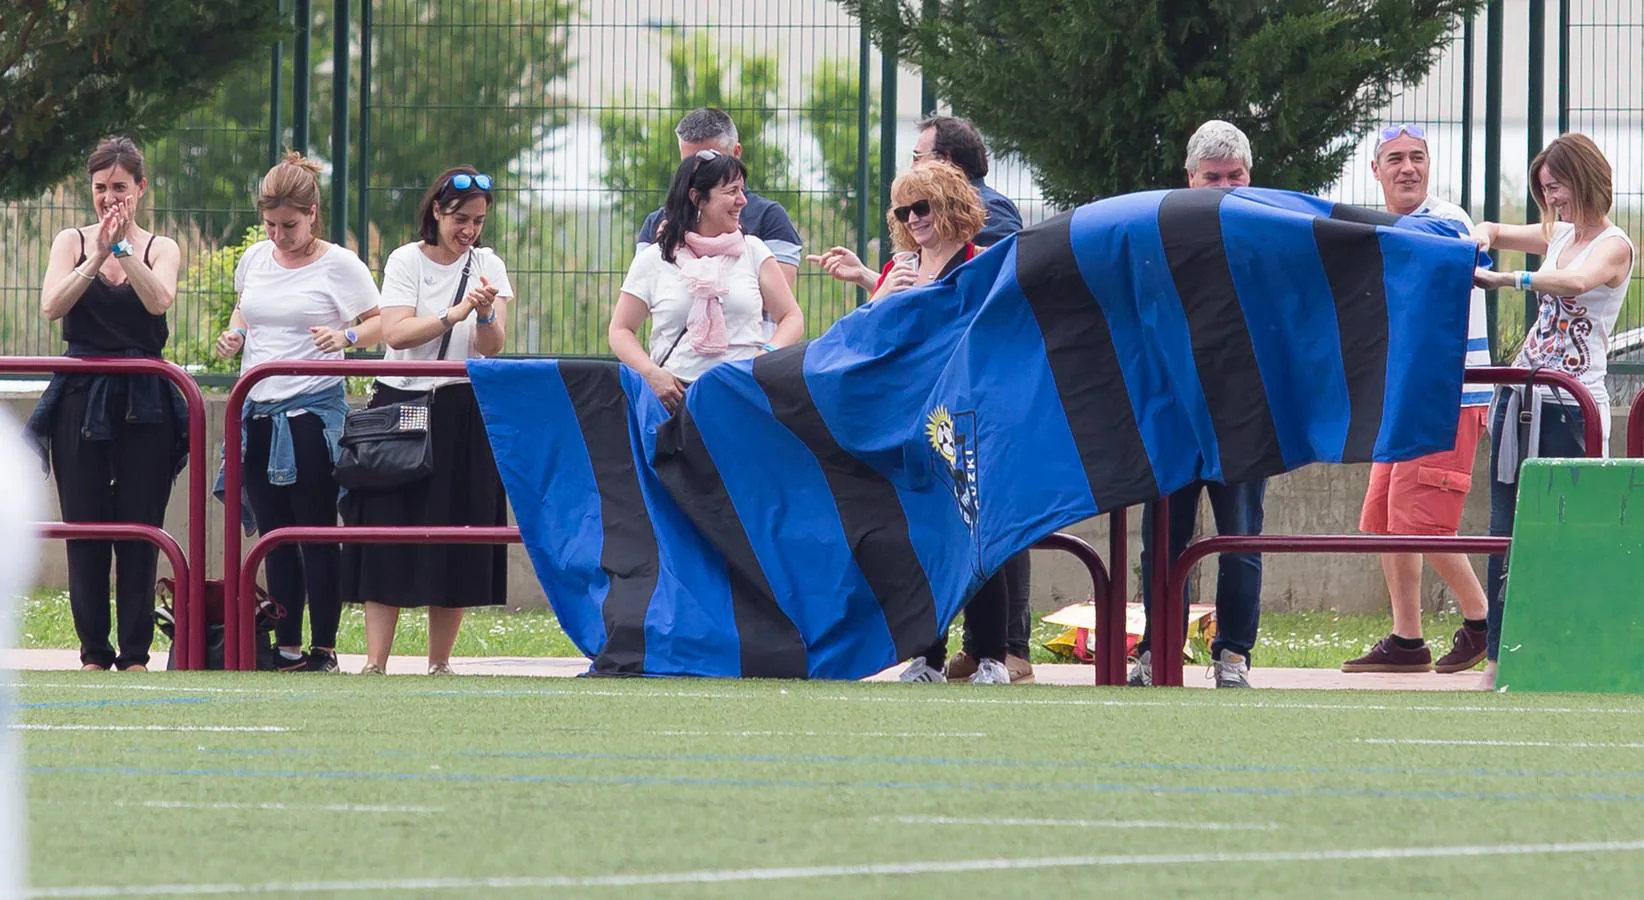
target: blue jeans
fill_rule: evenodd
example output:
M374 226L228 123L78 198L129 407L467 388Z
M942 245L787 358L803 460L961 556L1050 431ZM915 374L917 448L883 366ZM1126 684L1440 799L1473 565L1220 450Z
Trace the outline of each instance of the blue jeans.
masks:
M1227 485L1200 481L1169 496L1169 539L1172 558L1180 554L1192 539L1197 520L1200 489L1208 492L1218 535L1259 535L1262 531L1266 479ZM1261 554L1254 553L1221 554L1215 595L1217 631L1211 650L1214 657L1224 648L1250 658L1259 627L1262 568ZM1138 653L1150 648L1152 599L1155 588L1152 582L1152 505L1145 506L1142 521L1143 548L1141 558L1144 608L1150 619L1137 648Z
M1551 400L1542 403L1538 456L1545 458L1577 458L1585 456L1584 420L1579 408L1572 403L1567 406ZM1502 389L1498 389L1490 414L1491 452L1490 457L1491 499L1489 529L1490 536L1511 536L1514 524L1518 484L1501 482L1497 474L1502 430L1506 412ZM1487 657L1491 662L1498 659L1505 598L1504 591L1509 561L1504 553L1489 557L1487 568Z

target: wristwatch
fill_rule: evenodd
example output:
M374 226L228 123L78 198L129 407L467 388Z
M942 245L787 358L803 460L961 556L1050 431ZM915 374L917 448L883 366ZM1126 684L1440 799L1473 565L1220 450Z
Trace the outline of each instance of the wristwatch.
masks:
M123 239L112 245L111 249L112 255L118 258L126 258L132 254L132 246L128 240Z
M448 314L450 309L442 309L438 316L438 319L443 328L449 330L452 326Z

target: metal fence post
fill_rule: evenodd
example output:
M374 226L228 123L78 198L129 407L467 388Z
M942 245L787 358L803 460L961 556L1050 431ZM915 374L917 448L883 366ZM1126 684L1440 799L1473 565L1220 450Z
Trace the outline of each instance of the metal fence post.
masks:
M361 6L359 30L361 41L359 92L359 122L356 229L359 235L361 258L369 262L369 179L371 146L369 129L370 119L369 112L371 69L372 21L370 0L362 0Z
M879 192L882 210L891 210L890 190L896 167L896 143L898 64L895 52L888 48L881 48L882 63L881 72L881 117L880 178ZM888 262L892 253L888 225L882 220L879 224L880 252L879 268Z
M282 110L281 103L284 50L284 41L276 41L271 48L271 61L269 89L268 164L270 168L278 162L282 154ZM277 0L277 11L282 17L286 9L285 0Z
M867 32L859 27L858 114L857 223L856 253L861 260L867 260L870 222L868 213L871 184L871 173L870 112L871 44ZM859 286L856 291L857 304L861 305L867 298L867 292Z
M333 25L332 116L331 150L331 241L336 244L346 246L348 229L348 106L349 12L350 0L334 0ZM362 245L360 255L364 257L364 249Z
M1484 202L1483 217L1485 221L1499 222L1501 215L1501 157L1502 117L1504 0L1490 0L1486 10L1484 177ZM1488 291L1487 312L1492 341L1498 341L1499 305L1499 291ZM1499 251L1494 256L1499 267Z
M293 81L292 142L293 148L304 155L308 153L310 105L310 78L311 74L310 51L312 18L310 0L295 0L295 19L296 27L293 51L294 76Z
M1560 0L1559 6L1558 71L1558 130L1561 135L1569 132L1571 107L1570 92L1570 23L1571 17L1570 0Z
M1544 142L1546 55L1546 17L1545 0L1528 0L1527 95L1527 159L1533 159L1542 149ZM1534 198L1532 186L1527 180L1525 198L1525 222L1529 224L1538 222L1540 213ZM1524 320L1526 325L1535 320L1538 310L1538 302L1534 293L1526 291L1523 298ZM1540 258L1533 254L1526 254L1525 268L1532 271L1539 266Z

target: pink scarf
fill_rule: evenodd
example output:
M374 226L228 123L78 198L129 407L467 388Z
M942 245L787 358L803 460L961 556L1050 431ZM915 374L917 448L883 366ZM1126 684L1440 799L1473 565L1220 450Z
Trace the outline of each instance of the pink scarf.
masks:
M743 254L746 239L740 231L708 238L690 231L684 234L682 243L676 250L677 264L693 302L687 318L686 331L694 350L702 357L722 356L729 349L728 332L723 309L723 299L729 289L729 272Z

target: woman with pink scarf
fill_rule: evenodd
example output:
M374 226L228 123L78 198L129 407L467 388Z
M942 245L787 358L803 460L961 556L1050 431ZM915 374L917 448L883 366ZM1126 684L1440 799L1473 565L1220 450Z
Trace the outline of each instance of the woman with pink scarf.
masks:
M669 410L676 410L688 385L720 362L748 359L803 339L804 319L778 263L761 239L741 233L739 217L746 204L745 167L736 156L709 149L686 158L675 172L664 206L664 218L654 243L639 251L624 281L608 330L609 346L621 361L642 375ZM636 333L648 316L653 320L648 351ZM766 337L766 317L775 324L775 333Z

